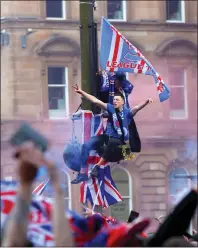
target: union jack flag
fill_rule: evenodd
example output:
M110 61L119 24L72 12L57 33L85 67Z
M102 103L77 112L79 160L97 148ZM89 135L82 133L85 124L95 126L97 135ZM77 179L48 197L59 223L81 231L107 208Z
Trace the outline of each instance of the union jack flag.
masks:
M103 17L102 16L101 27L101 36L100 59L100 65L103 70L108 71L112 73L115 72L127 72L139 74L150 75L154 77L157 88L157 91L159 95L160 101L162 102L168 99L170 94L170 90L169 89L159 74L155 70L151 64L136 47L129 42L120 32Z
M132 224L120 223L109 217L105 217L99 214L94 214L87 218L82 217L73 211L67 211L66 216L68 219L72 231L75 244L77 246L91 247L92 246L111 247L115 247L124 245L124 243L130 239L130 244L134 246L138 246L136 238L136 234L141 234L144 229L148 226L150 220L143 220ZM46 247L51 246L55 246L54 238L51 219L52 213L52 201L45 197L38 196L34 196L30 208L29 224L28 226L27 237L30 242L35 246L41 246ZM1 181L1 228L3 228L5 223L6 219L12 210L15 204L18 184L15 182L7 182Z
M90 202L94 205L98 205L106 208L111 205L116 203L122 201L122 197L119 192L111 176L110 166L106 163L99 168L99 176L96 178L91 176L88 181L81 184L80 191L80 202L85 203ZM82 117L84 130L86 129L88 130L92 130L91 134L95 136L99 135L103 133L103 125L101 115L97 115L93 116L93 114L89 112L83 111ZM99 161L100 158L96 152L97 151L91 151L88 159L87 166L87 170L88 170ZM87 127L89 122L92 126L91 128ZM85 132L86 140L88 137Z
M29 220L28 231L27 236L29 241L30 241L36 246L54 246L54 238L52 230L51 217L51 213L52 205L50 199L46 198L36 197L37 198L33 198L32 203L31 201ZM3 228L5 223L8 216L11 212L15 205L18 183L16 182L11 182L1 181L1 228Z
M94 214L86 218L79 215L72 211L69 211L67 215L73 233L74 241L77 247L116 247L128 245L134 247L134 246L139 247L141 243L137 239L136 235L141 235L144 230L150 223L150 219L142 219L141 221L128 224L122 222L115 224L107 224L105 218L99 214Z

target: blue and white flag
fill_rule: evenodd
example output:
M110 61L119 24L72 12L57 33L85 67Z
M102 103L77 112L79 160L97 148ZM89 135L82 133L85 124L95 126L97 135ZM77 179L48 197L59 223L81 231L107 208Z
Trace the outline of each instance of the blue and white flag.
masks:
M125 38L120 32L103 17L102 16L101 27L101 36L100 59L100 65L103 70L110 72L126 72L142 74L146 75L150 75L154 77L158 92L161 103L169 98L170 91L169 89L160 76L155 70L148 60L144 57L142 53Z

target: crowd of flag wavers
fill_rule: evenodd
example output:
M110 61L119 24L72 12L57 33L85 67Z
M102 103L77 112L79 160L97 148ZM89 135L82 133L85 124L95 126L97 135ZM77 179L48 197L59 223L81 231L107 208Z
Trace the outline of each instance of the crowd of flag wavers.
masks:
M25 123L11 136L10 142L13 147L14 153L10 154L16 161L16 166L18 182L10 181L1 181L1 246L17 246L15 247L40 246L118 247L144 247L177 246L182 247L197 246L198 237L197 230L189 231L189 227L197 209L198 199L198 191L197 186L188 191L169 213L165 216L157 218L158 224L153 232L149 233L149 228L153 223L153 219L149 217L142 217L140 213L132 210L127 220L122 221L111 216L105 216L94 211L95 204L105 207L123 200L112 178L109 163L133 158L134 154L141 152L141 139L134 118L138 112L154 102L149 96L141 103L130 107L128 98L133 89L132 83L127 80L125 72L149 75L154 77L160 101L162 102L168 99L170 95L170 91L160 76L149 62L138 49L134 46L114 27L102 16L101 29L100 66L103 70L98 73L100 84L99 96L95 97L81 89L78 85L73 86L74 92L97 106L101 109L101 114L91 116L89 112L89 124L94 117L94 133L81 144L74 138L65 148L63 152L63 158L66 166L78 174L72 181L72 185L81 183L81 197L86 205L81 213L66 208L65 196L61 176L62 170L57 164L54 156L50 155L50 149L51 145L44 136ZM38 172L44 166L49 176L45 185L50 184L53 194L53 199L44 196L33 188ZM83 125L86 126L85 110L81 110L73 114L73 120L83 118ZM96 186L98 190L97 194L92 194ZM105 118L106 126L102 126ZM44 188L44 183L39 190ZM84 136L89 137L85 132ZM112 189L112 196L109 190Z
M156 229L153 233L148 233L149 227L153 224L153 219L148 216L148 218L142 217L140 213L133 210L132 209L128 219L124 221L95 212L92 198L91 202L87 197L87 204L82 213L78 213L73 210L66 210L64 191L62 187L61 176L62 171L57 165L53 156L46 156L46 152L49 148L49 141L26 123L21 126L13 135L10 140L11 144L13 145L14 153L9 155L15 158L17 165L16 170L18 182L1 181L1 246L53 246L112 247L142 247L179 246L181 247L196 246L198 238L197 230L189 231L189 227L197 209L198 199L198 192L197 187L193 188L187 192L167 216L159 217ZM78 159L78 174L71 184L86 183L92 178L98 179L105 164L112 160L120 161L123 157L122 145L131 151L140 153L141 147L141 142L133 117L142 109L154 101L149 98L142 103L132 108L129 107L128 96L133 87L125 87L127 84L126 78L120 80L120 75L113 75L109 81L114 80L115 87L113 94L101 95L99 99L87 93L78 87L77 85L73 87L75 92L98 106L103 110L99 118L107 118L107 125L102 134L93 137L82 145ZM45 166L50 184L53 190L53 202L50 198L42 196L37 196L33 194L33 186L39 169ZM100 149L97 163L91 166L91 170L88 175L86 165L89 158L89 151ZM67 149L64 152L64 158L68 163L68 167L72 170L72 163L75 164L71 158ZM113 99L110 104L109 98ZM127 95L126 88L129 90ZM129 141L133 138L133 142Z
M1 181L1 246L12 247L43 246L56 246L105 247L156 247L165 246L176 247L174 246L184 247L197 246L198 235L196 229L191 233L188 232L190 223L197 209L198 199L198 192L197 188L193 188L185 195L168 215L159 219L159 223L154 232L149 234L147 231L153 220L148 215L148 218L141 218L138 212L132 211L127 221L120 221L110 216L105 216L99 213L94 212L90 204L82 214L71 210L66 211L64 191L61 186L60 171L52 157L47 159L42 150L32 142L28 141L14 148L14 153L9 156L14 156L17 164L16 171L19 183ZM37 197L32 194L33 186L38 169L45 164L53 191L53 202L49 199L45 197Z

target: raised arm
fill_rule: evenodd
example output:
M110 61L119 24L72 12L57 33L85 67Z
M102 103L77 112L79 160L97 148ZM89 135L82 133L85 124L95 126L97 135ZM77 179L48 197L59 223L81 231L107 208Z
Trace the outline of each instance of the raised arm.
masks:
M101 101L95 97L89 94L82 90L76 85L76 87L72 86L75 90L75 92L81 95L94 104L98 105L99 107L105 110L107 110L107 104Z
M135 116L137 113L138 112L149 104L155 102L150 98L148 98L148 99L140 104L135 106L131 111L133 116Z
M45 159L45 164L48 170L49 176L51 180L52 185L54 189L54 202L53 207L52 218L54 234L55 243L57 247L64 247L68 246L72 247L74 246L73 242L73 238L70 226L68 221L65 215L65 209L66 209L64 192L62 188L61 189L60 173L53 162L49 161Z
M6 224L5 233L4 232L3 242L2 246L14 247L19 246L24 247L27 242L27 229L29 218L28 220L29 214L29 210L31 199L32 192L31 189L31 185L22 185L20 186L19 187L16 202L13 210L9 216L8 215L8 220Z
M37 169L36 164L42 164L42 153L38 149L34 148L33 144L24 144L21 148L17 149L17 153L20 154L18 161L18 173L20 184L17 194L16 202L14 207L8 218L8 220L5 227L5 231L3 239L2 246L22 247L26 246L27 240L27 230L29 219L29 210L32 197L32 187L33 181L37 173Z

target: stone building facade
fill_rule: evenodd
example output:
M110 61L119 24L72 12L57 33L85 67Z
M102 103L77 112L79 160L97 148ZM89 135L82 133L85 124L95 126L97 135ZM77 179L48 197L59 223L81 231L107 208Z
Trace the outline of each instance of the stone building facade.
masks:
M97 1L98 9L94 12L95 20L98 24L98 35L100 35L100 22L101 16L107 17L118 30L142 52L160 74L171 90L171 99L160 104L152 76L132 75L127 76L135 87L129 99L132 106L144 100L149 97L153 97L155 104L149 106L137 115L136 120L138 128L142 141L142 152L136 156L133 160L113 166L113 175L121 192L125 199L123 203L114 206L106 211L125 220L131 207L144 215L155 217L162 215L170 209L170 201L183 186L189 186L192 182L188 179L175 179L171 170L183 169L181 173L193 174L197 173L196 156L191 154L186 157L186 148L190 147L189 142L196 143L197 119L196 103L197 99L197 1L177 1L175 6L168 1L115 1L118 3L107 1ZM72 92L72 85L81 82L81 74L79 18L79 1L73 1L41 1L1 1L1 122L1 176L15 178L15 163L11 156L11 149L8 143L9 136L18 125L21 120L27 120L36 128L50 138L58 149L61 157L63 148L71 138L72 127L70 117L80 104L80 98ZM79 210L79 186L69 186L68 200L74 209ZM75 130L80 134L80 123ZM72 173L68 173L69 180L73 177Z

